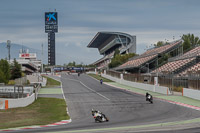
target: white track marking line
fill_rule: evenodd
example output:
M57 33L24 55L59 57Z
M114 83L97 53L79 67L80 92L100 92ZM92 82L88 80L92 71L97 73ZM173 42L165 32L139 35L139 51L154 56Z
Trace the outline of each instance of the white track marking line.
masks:
M88 89L94 92L100 96L108 100L110 100L110 99L103 95L90 88L84 84L80 81L79 82Z
M80 81L78 80L66 78L65 79L74 81L78 82L88 89L92 91L93 92L94 92L100 96L108 100L110 100L110 99L103 95L90 88Z

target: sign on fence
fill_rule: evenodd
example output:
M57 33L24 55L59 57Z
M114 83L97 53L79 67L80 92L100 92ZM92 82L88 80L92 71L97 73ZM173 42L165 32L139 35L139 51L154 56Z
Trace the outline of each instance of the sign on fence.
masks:
M158 77L154 77L154 85L159 85L158 82Z
M4 86L0 87L0 92L5 93L14 93L14 86ZM32 93L33 91L33 87L23 87L24 91L24 93ZM15 92L16 92L20 91L21 93L22 89L23 88L17 87L15 88Z

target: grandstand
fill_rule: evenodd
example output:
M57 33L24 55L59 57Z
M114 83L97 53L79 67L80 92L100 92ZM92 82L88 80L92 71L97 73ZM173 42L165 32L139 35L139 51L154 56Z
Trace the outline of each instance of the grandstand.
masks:
M136 53L136 36L132 36L128 34L119 32L98 32L88 45L87 47L92 48L98 48L100 55L103 55L103 57L97 61L92 64L96 66L97 66L98 69L103 69L107 68L109 63L110 63L116 49L120 50L120 54L131 53Z
M189 73L198 73L200 70L200 57L199 59L200 53L200 46L198 46L190 50L184 54L180 56L171 59L170 58L168 63L162 66L151 72L152 74L155 73L164 74L168 73L172 73L176 75L178 76L176 77L180 77L182 76L187 77Z
M41 60L38 60L37 58L37 54L35 53L29 53L29 52L28 48L27 50L20 50L19 57L20 58L16 60L21 66L22 67L22 71L28 75L29 74L36 73L34 72L39 72L41 70L41 66L42 64ZM12 64L15 61L13 60L8 61Z
M158 60L164 56L165 54L181 49L182 40L178 40L173 42L172 42L168 44L163 45L159 47L156 47L152 49L148 50L144 53L138 56L132 58L127 61L127 62L116 68L115 69L115 70L120 71L127 71L132 73L145 72L150 72L150 70L155 69L158 65Z
M183 76L186 77L190 75L188 74L199 74L200 70L200 62L198 63L197 63L194 65L188 68L179 74L179 76Z

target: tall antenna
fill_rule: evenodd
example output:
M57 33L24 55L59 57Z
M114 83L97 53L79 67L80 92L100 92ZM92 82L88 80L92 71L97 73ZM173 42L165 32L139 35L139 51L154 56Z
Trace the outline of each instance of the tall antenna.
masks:
M7 44L8 54L9 63L10 61L10 57L11 59L10 53L11 41L9 40L7 40Z
M42 46L42 53L41 66L41 72L43 72L43 42L41 46Z

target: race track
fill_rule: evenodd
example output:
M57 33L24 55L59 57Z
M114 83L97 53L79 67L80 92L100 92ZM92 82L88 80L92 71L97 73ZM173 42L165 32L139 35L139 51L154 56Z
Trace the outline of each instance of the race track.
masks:
M78 76L75 74L71 75L62 75L61 79L64 93L67 103L69 111L70 116L72 120L70 124L54 127L45 128L30 130L24 130L19 132L50 132L67 131L84 130L89 132L90 129L98 129L111 128L124 127L144 125L149 125L153 124L171 122L192 119L200 117L200 111L198 111L176 105L165 102L158 99L154 99L154 104L151 104L145 101L145 96L136 94L112 87L104 84L102 85L96 80L92 78L85 74ZM99 110L105 114L110 120L109 122L99 123L95 123L91 113L92 108Z

